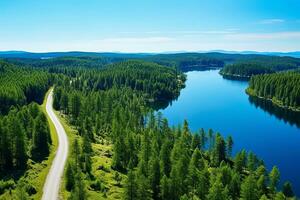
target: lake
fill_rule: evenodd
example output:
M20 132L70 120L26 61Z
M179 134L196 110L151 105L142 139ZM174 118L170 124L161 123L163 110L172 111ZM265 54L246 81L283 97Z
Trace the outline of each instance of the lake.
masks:
M281 173L281 181L289 180L292 183L294 191L299 197L300 193L300 127L299 123L300 117L300 113L294 113L275 107L269 102L249 98L245 91L249 82L244 81L230 80L225 79L218 74L219 70L212 70L208 71L198 71L186 72L187 76L186 87L182 90L178 99L173 102L166 108L159 111L168 119L170 125L177 125L187 118L191 131L198 131L200 127L206 130L211 128L215 131L220 132L224 137L231 135L234 140L234 152L243 149L254 152L260 158L264 160L269 171L273 165L277 165Z

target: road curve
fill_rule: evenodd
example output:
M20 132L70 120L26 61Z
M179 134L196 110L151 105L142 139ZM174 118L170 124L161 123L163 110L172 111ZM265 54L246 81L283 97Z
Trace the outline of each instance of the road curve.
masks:
M54 125L57 133L58 139L58 146L55 157L52 163L52 165L47 176L47 178L45 184L44 184L42 200L55 200L59 199L59 191L61 179L62 176L64 171L64 167L67 159L68 153L68 139L65 131L57 116L55 114L53 108L53 89L51 89L49 94L47 98L46 106L46 110L47 114L50 118Z

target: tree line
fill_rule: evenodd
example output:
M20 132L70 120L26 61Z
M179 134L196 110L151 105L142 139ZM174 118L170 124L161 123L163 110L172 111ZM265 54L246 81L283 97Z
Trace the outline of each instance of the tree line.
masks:
M258 56L260 57L256 57L249 59L242 59L235 62L231 64L227 64L220 72L221 74L228 75L234 75L246 77L249 77L253 75L264 74L274 73L274 72L290 70L298 69L300 66L300 60L296 58L287 57L265 56Z
M288 72L284 73L277 73L266 75L262 75L254 76L250 79L249 83L248 92L250 94L259 96L267 99L271 99L275 102L278 101L284 106L296 108L296 109L300 107L300 73L294 72Z

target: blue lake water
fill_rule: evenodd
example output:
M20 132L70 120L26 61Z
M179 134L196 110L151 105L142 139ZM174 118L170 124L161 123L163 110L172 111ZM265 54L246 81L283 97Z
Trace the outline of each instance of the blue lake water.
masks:
M200 128L207 130L210 128L221 133L224 137L231 135L234 140L234 152L243 149L254 152L260 158L264 160L269 170L273 165L277 165L281 173L281 181L289 180L292 183L294 191L300 197L300 128L294 124L286 122L290 120L283 118L279 110L272 114L272 109L268 111L264 107L268 108L268 106L259 106L251 102L248 96L245 92L248 83L240 81L223 79L221 75L218 74L218 70L213 70L209 71L197 71L187 72L186 88L182 89L179 98L166 108L160 111L168 120L171 125L177 125L187 119L191 130L196 132ZM291 116L292 121L300 121L299 114Z

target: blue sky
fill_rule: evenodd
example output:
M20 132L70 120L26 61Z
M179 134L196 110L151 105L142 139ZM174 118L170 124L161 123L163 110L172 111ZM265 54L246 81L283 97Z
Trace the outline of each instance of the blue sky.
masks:
M201 51L221 49L228 50L285 51L293 51L300 50L300 0L295 0L0 0L0 50L22 50L38 52L79 50L84 51L106 51L139 52L190 51Z

